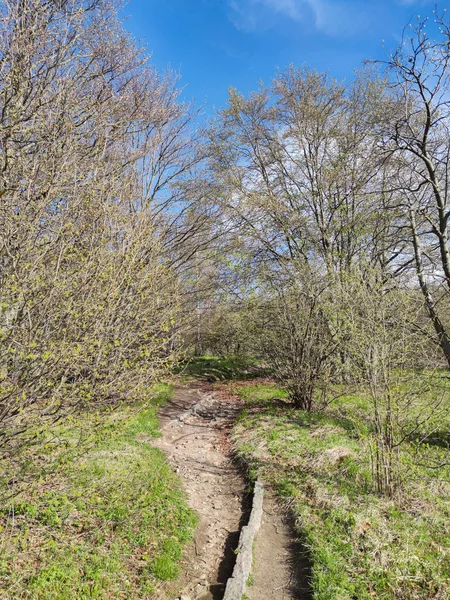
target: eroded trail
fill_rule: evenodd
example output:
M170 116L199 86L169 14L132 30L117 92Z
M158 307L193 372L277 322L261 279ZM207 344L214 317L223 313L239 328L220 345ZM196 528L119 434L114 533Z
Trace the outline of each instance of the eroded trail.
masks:
M166 453L168 459L181 478L192 508L198 513L200 520L192 547L182 566L182 577L176 584L178 597L172 588L160 588L158 600L166 600L176 597L186 600L222 600L227 580L232 574L241 526L247 523L249 498L245 495L246 482L233 461L227 433L242 406L236 398L214 392L204 383L177 387L173 398L160 413L162 437L154 444ZM266 492L262 525L255 540L254 553L253 585L249 585L246 592L249 600L310 600L308 583L309 565L293 533L292 524L271 492Z
M309 580L311 566L303 547L293 533L294 526L288 513L282 508L273 494L267 491L265 495L262 524L255 540L252 585L247 587L246 594L249 600L311 600L311 594Z
M234 551L237 545L240 528L245 511L245 482L232 461L229 451L226 430L234 420L239 406L230 399L218 398L202 384L177 388L172 401L165 406L160 415L162 436L155 444L165 452L170 462L182 479L191 506L199 514L200 520L192 550L192 555L184 565L181 583L182 594L191 600L218 600L222 598L226 582L231 573L234 562Z

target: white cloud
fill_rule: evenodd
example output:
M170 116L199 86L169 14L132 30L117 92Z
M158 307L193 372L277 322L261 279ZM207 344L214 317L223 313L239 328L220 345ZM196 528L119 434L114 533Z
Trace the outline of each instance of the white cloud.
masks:
M315 29L332 36L344 37L355 33L366 27L369 22L365 11L362 7L363 3L352 0L228 0L231 13L230 17L237 28L245 31L264 30L273 25L275 16L288 18L308 26L312 25Z
M295 20L301 20L301 13L299 9L299 3L295 0L260 0L261 3L277 12L285 14L291 18Z

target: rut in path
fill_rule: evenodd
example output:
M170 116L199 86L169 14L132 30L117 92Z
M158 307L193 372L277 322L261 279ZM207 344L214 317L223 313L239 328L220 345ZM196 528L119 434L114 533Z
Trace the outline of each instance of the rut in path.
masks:
M202 384L177 387L173 399L166 404L160 414L162 437L154 444L166 453L169 461L181 478L189 499L190 506L199 514L200 520L190 554L182 566L182 577L178 583L181 596L194 600L222 600L227 579L231 576L241 527L245 524L248 514L248 497L245 493L245 480L232 460L227 433L240 408L236 400L219 397ZM255 570L254 585L248 588L247 594L251 599L308 600L310 595L293 574L304 570L304 565L297 565L292 553L293 543L291 532L276 509L276 502L271 498L268 510L264 513L263 524L255 549ZM163 600L175 597L162 588L157 597Z

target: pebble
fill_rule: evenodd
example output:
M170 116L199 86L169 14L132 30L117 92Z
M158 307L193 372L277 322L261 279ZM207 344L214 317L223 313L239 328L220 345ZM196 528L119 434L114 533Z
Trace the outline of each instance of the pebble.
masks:
M205 591L205 587L208 587L208 582L203 582L196 585L196 594L199 595L204 593Z

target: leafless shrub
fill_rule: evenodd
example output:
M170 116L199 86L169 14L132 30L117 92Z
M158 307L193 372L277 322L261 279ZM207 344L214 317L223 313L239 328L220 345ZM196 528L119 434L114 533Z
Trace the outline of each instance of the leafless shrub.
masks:
M0 451L7 467L5 481L20 481L20 451L33 443L45 443L47 426L81 408L94 411L114 401L140 397L148 384L167 371L173 347L172 341L180 308L178 283L164 248L167 223L160 210L180 198L179 186L187 169L198 159L194 151L189 155L187 128L191 118L189 108L178 102L177 79L171 75L159 76L123 29L117 17L118 4L112 0L67 0L59 3L34 0L12 0L2 4L0 38L0 279L1 283L0 396Z

